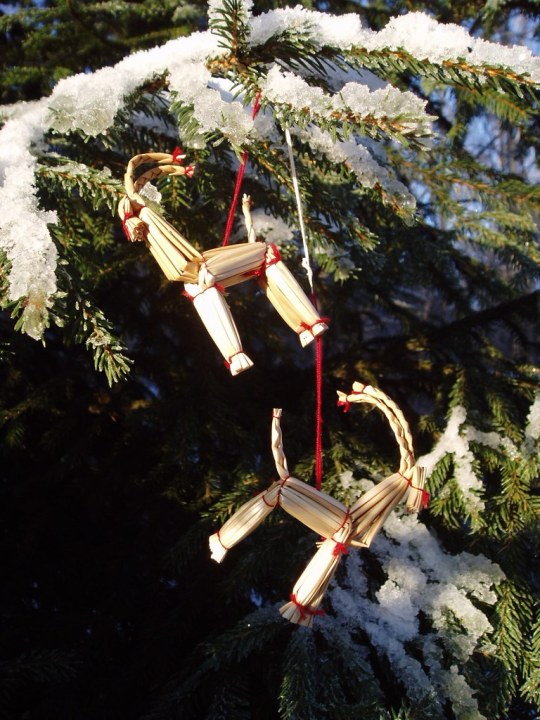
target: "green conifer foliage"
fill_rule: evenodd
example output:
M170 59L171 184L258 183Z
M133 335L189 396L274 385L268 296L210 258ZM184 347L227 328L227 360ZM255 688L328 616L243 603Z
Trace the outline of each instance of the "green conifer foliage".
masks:
M167 282L144 245L126 243L116 211L129 158L145 150L168 151L183 143L195 177L158 180L161 210L200 251L221 245L241 152L250 151L243 188L268 218L280 218L282 257L307 290L291 176L282 134L261 131L243 139L224 124L207 129L192 97L162 71L131 87L104 133L73 125L53 89L63 77L114 67L128 54L208 29L207 2L21 2L0 10L0 119L4 127L23 110L17 103L50 96L58 123L30 145L39 210L57 213L48 228L57 257L54 294L13 296L10 248L0 255L0 518L3 546L0 718L79 718L317 720L374 719L523 720L536 717L540 698L540 632L538 609L539 350L537 332L539 291L538 80L510 64L460 57L437 62L403 47L331 46L296 23L253 43L249 2L233 0L212 3L210 25L221 46L205 67L238 101L251 106L261 90L261 121L291 126L318 300L332 324L324 340L324 490L347 504L395 467L394 441L381 418L358 407L345 415L335 406L336 390L349 390L354 379L379 386L402 406L429 472L430 504L417 523L396 513L371 549L353 550L342 562L320 618L312 631L286 623L277 612L314 551L315 535L282 512L275 512L219 566L209 559L208 536L275 477L269 438L271 407L283 407L284 439L292 475L312 483L314 468L314 352L301 347L253 284L232 288L227 296L255 368L232 379L178 284ZM485 0L306 2L302 6L316 12L357 13L366 29L382 30L393 17L416 11L465 28L474 36L507 44L533 42L538 29L536 3ZM326 112L323 102L302 106L272 92L266 78L273 63L276 72L295 72L318 99L330 96L339 73L368 72L417 99L401 116L384 104L363 115L351 101ZM322 134L333 149L363 142L355 161L323 149ZM254 0L255 17L283 4Z

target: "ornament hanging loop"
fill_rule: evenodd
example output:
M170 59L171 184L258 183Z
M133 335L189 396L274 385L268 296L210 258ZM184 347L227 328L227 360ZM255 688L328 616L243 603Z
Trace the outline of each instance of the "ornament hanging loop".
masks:
M284 122L284 132L287 148L291 172L291 176L295 198L297 206L299 227L302 240L304 256L302 262L302 266L306 272L312 296L314 296L313 271L310 260L309 249L307 239L307 235L304 220L304 215L295 163L291 136L288 124Z

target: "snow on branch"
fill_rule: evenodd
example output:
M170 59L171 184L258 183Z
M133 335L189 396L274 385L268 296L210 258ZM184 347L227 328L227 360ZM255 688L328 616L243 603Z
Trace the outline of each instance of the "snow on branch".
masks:
M348 82L338 93L331 95L325 93L321 87L309 85L302 77L292 72L284 71L274 64L268 73L266 80L261 89L263 97L275 104L279 113L294 111L297 115L296 120L306 119L325 121L340 120L361 126L371 135L369 128L373 127L373 134L378 135L380 130L384 133L418 137L424 137L431 134L431 122L434 118L425 113L426 102L409 91L401 91L391 86L371 91L367 86L358 82Z
M334 16L298 7L272 10L252 19L249 43L253 48L281 36L303 35L319 48L337 49L343 52L361 49L371 52L403 50L420 61L425 60L437 65L466 60L470 65L479 67L488 66L508 68L518 75L528 76L534 84L540 84L540 58L534 56L528 48L521 46L508 47L472 36L463 27L450 23L440 23L425 13L414 12L392 18L382 30L375 31L362 27L359 17L353 14Z
M380 32L364 31L363 44L367 50L402 49L420 60L426 59L435 64L466 59L471 65L484 66L507 67L520 75L530 75L532 82L540 83L540 58L534 56L528 48L521 46L508 47L471 36L463 27L450 23L446 24L440 23L424 13L415 12L393 18Z
M483 555L464 552L454 555L445 550L436 535L410 515L397 511L389 517L371 549L384 574L384 580L378 590L372 587L361 556L351 553L345 560L346 576L332 586L328 595L335 613L318 626L322 632L353 646L365 634L372 645L385 655L412 702L425 703L438 715L449 700L456 720L486 720L479 710L474 688L469 685L468 665L474 653L480 652L485 657L496 656L497 648L486 606L496 606L500 592L496 589L506 580L502 569ZM520 452L510 439L495 432L483 432L468 424L465 407L458 405L452 410L445 429L432 451L418 459L429 479L439 461L449 454L454 456L454 476L468 503L484 504L479 492L483 484L474 471L473 444L482 445L518 459ZM540 435L540 396L536 395L529 409L522 453L529 454ZM373 484L368 480L354 480L350 471L340 477L347 494L366 491Z
M215 30L178 38L154 49L136 52L110 67L60 80L49 97L35 103L8 108L0 135L0 201L3 209L0 224L0 246L11 264L9 298L14 301L26 298L23 326L32 337L40 337L45 327L48 307L56 290L55 271L57 253L46 225L55 222L55 212L45 212L38 204L34 180L38 157L48 153L42 139L49 130L59 133L77 132L92 137L107 133L130 95L157 78L170 89L174 101L188 111L197 129L189 140L196 148L216 133L237 147L249 143L257 131L242 101L262 89L261 106L272 108L276 117L266 121L274 124L276 136L280 137L280 120L295 120L311 137L312 148L335 161L344 161L364 186L380 186L385 193L394 194L398 203L412 203L411 197L394 178L374 161L352 135L363 134L376 139L421 143L419 139L431 134L431 117L425 113L425 102L414 94L386 85L378 88L372 75L358 73L353 83L343 74L344 85L332 94L323 89L324 77L311 78L312 85L289 69L307 60L302 54L318 47L327 49L328 76L343 65L343 55L358 49L368 52L400 48L414 56L442 64L461 58L478 67L511 69L517 82L540 82L540 61L525 48L507 48L472 37L461 27L441 24L419 12L395 18L379 33L362 27L357 15L334 16L299 7L274 10L253 17L251 0L210 0L209 13ZM257 62L257 48L268 53L268 41L281 65ZM254 57L254 67L247 67L233 55L237 45ZM298 64L294 64L294 39L307 39L309 44L298 43ZM234 85L235 97L223 90L223 78ZM333 153L328 146L327 130L336 141ZM280 52L292 59L287 68ZM223 42L228 32L234 43ZM319 64L317 68L323 73L325 65Z
M488 637L493 629L485 613L478 607L478 603L493 606L497 598L493 588L505 578L500 568L481 555L447 553L427 528L409 515L394 513L387 521L383 531L373 544L372 551L381 565L386 579L379 589L372 593L361 555L351 554L345 559L346 577L330 589L329 596L336 617L327 616L319 628L325 635L338 634L343 641L353 644L358 635L366 634L370 643L386 656L396 677L400 679L411 701L430 704L434 712L441 712L448 700L458 720L482 720L474 694L466 679L464 668L471 655L478 650L487 655L494 651ZM426 619L421 629L421 616Z
M426 469L426 476L429 478L439 460L448 454L453 454L455 462L455 478L468 506L480 512L484 507L484 502L481 495L483 487L481 480L476 476L473 466L474 458L466 434L460 431L466 420L466 409L462 406L458 406L453 409L445 429L434 449L428 454L424 455L419 461Z
M249 45L253 47L260 46L272 39L287 35L304 35L316 45L321 48L325 46L338 47L342 50L352 48L365 31L362 27L360 17L354 14L348 14L337 16L306 9L300 6L292 8L282 8L268 11L252 19L249 40Z
M26 332L35 339L40 338L46 326L48 308L56 288L55 272L57 260L57 252L49 233L48 225L56 222L56 213L40 209L35 193L35 175L37 164L36 158L30 151L30 146L41 139L42 129L46 124L47 108L44 101L23 105L11 112L11 116L0 132L0 206L2 210L0 217L0 248L4 251L12 269L10 275L9 299L13 301L26 298L24 314Z
M343 165L353 172L360 184L365 187L371 188L380 187L383 192L383 201L388 202L397 202L401 208L411 213L416 205L416 199L402 183L386 168L379 163L365 146L352 140L344 141L338 140L334 141L330 133L321 130L315 126L311 126L304 130L295 126L294 133L301 141L308 143L313 150L337 165Z

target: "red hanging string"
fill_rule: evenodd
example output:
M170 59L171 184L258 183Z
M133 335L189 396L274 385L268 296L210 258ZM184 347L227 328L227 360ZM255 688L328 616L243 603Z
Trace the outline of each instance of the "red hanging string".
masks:
M322 336L316 337L316 376L315 380L316 400L315 459L315 486L317 490L321 490L322 486L323 464L322 433L323 418L322 417L322 391L323 353ZM318 310L317 297L313 294L312 299L315 308ZM328 320L324 317L321 321Z
M247 150L243 150L241 162L238 172L233 197L230 208L226 226L222 245L227 246L229 242L235 215L246 165L247 163L248 154ZM260 101L261 93L259 92L256 97L251 118L254 120L260 108Z
M322 423L323 425L322 411L322 338L317 336L316 341L316 428L315 451L315 486L317 490L321 490L322 485L323 463L322 440Z

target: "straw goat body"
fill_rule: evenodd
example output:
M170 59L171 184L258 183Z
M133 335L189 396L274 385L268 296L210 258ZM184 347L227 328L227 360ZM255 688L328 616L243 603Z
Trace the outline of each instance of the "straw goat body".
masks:
M290 475L284 453L280 421L282 413L278 408L273 411L271 446L279 479L242 506L209 540L212 558L221 563L227 551L252 532L277 505L322 537L322 543L294 587L290 601L279 610L287 620L310 627L315 616L321 614L319 606L343 554L347 554L349 546L368 547L389 514L408 492L407 509L417 513L428 497L424 487L424 470L415 464L411 433L407 422L396 404L383 391L354 382L352 394L338 393L338 403L347 409L351 403L369 403L380 409L387 418L396 438L400 452L400 464L398 470L366 492L349 508L325 493Z
M327 330L327 325L283 262L276 246L256 241L250 209L250 198L244 195L242 206L249 241L199 252L163 217L147 205L140 192L146 183L163 176L193 175L193 166L184 166L182 162L185 156L175 153L146 153L134 156L128 164L124 179L126 193L119 202L118 210L127 238L131 241L145 241L168 280L185 282L185 294L191 299L197 312L222 355L233 376L253 366L252 361L243 350L237 328L224 296L224 289L252 278L256 279L272 304L288 326L298 334L301 345L305 346ZM150 164L155 166L137 175L138 168Z

